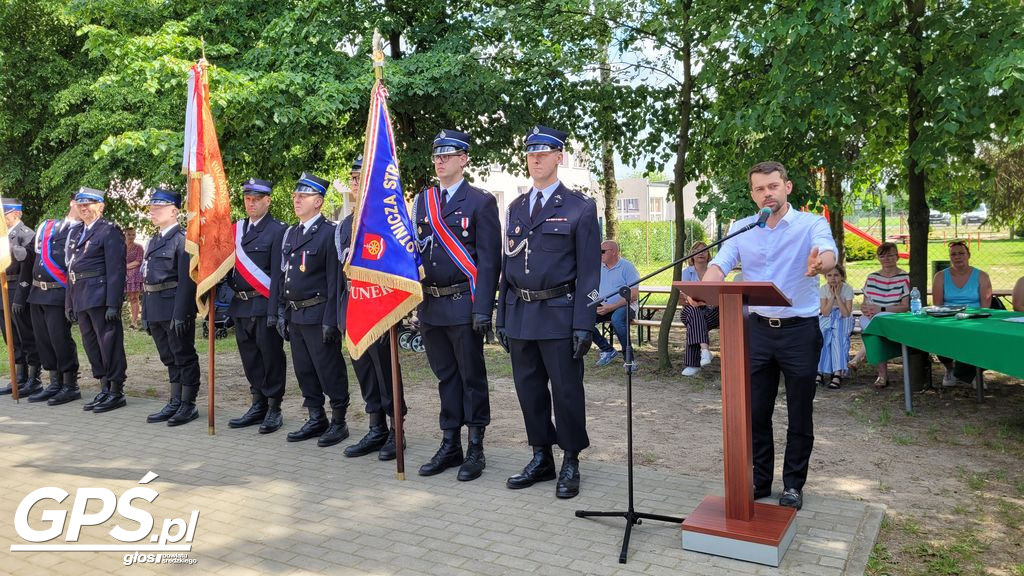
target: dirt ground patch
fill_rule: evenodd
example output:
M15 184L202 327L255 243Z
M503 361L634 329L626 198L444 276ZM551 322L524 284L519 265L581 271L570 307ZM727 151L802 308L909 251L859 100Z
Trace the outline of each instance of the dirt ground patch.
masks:
M889 507L869 568L869 574L967 574L1024 575L1024 382L989 372L984 403L977 403L972 390L965 388L931 390L914 394L915 414L904 413L901 386L878 391L871 387L875 371L865 366L838 390L819 389L815 402L816 441L806 493L876 502ZM638 348L641 368L634 380L635 463L705 478L721 478L721 395L718 359L695 378L685 379L676 373L656 373L656 351L648 345ZM583 454L583 486L586 490L586 459L625 463L625 386L620 363L595 369L596 353L590 353L586 370L587 418L592 447ZM523 449L523 464L530 458L521 414L514 390L508 358L497 346L487 346L491 393L492 422L487 431L487 443ZM401 358L410 413L405 423L412 438L439 442L437 386L423 355L403 350ZM217 398L219 426L246 410L250 395L233 341L218 341ZM144 340L129 357L129 392L160 397L165 394L166 374L154 352L146 352ZM299 428L305 415L290 366L284 431ZM783 393L774 416L777 453L775 492L781 491L781 448L785 441L786 413ZM366 421L356 382L349 366L352 401L349 419L354 441L364 432ZM206 348L201 353L204 381L201 403L205 403ZM894 363L890 377L899 379L902 368ZM941 368L936 365L933 382L941 382ZM688 511L667 510L663 513L684 514ZM673 359L682 358L676 344ZM406 463L413 471L421 462Z

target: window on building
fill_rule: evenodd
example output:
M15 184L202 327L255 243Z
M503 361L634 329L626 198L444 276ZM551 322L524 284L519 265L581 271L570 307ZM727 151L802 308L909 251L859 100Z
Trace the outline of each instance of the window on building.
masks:
M651 216L662 216L664 209L664 198L650 198L649 207L649 212Z
M621 213L639 213L639 199L618 199L617 202L618 211Z
M574 156L573 161L573 167L577 169L589 169L590 159L585 153L581 153Z

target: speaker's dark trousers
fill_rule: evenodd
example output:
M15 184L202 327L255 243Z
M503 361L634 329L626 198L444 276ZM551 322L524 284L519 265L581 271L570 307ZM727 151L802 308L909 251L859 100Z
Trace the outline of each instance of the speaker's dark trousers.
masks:
M806 479L814 440L812 411L816 388L816 371L823 339L817 317L803 318L776 328L769 325L767 319L751 314L747 320L748 348L752 401L753 477L755 487L766 488L771 486L774 470L774 443L772 419L778 392L780 374L784 376L788 422L783 471L784 488L802 489Z

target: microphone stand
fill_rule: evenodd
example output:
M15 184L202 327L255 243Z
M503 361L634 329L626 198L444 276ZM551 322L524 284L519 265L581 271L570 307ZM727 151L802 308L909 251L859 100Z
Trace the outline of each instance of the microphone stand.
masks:
M627 326L624 348L624 363L626 383L627 429L627 509L623 511L595 511L577 510L574 515L579 518L596 517L620 517L626 519L626 525L618 563L626 564L632 526L642 524L643 519L680 524L686 519L635 511L634 502L634 473L632 407L632 376L636 365L631 344L630 331ZM627 302L631 302L631 292L633 287L675 265L707 251L731 238L757 227L763 227L769 213L761 212L761 218L754 222L693 253L686 255L634 282L620 287L603 295L598 295L596 290L589 295L592 301L587 307L593 307L604 301L609 297L617 294Z

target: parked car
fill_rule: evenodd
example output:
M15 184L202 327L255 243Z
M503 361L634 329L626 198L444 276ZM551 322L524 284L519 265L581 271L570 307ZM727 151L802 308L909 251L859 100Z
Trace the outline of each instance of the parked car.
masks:
M942 212L932 209L931 208L929 216L929 220L930 224L937 225L949 226L951 222L951 215L948 213Z
M983 224L987 219L987 208L983 203L976 210L966 213L961 216L961 224Z

